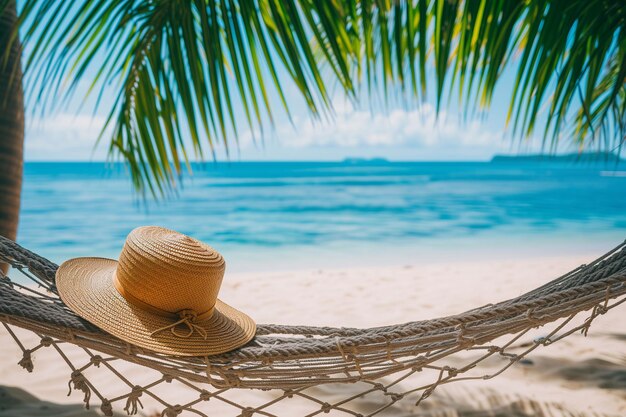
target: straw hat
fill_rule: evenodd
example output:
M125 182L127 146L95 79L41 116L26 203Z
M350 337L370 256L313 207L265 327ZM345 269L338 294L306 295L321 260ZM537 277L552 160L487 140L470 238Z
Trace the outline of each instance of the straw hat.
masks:
M161 227L147 226L134 229L128 236L118 261L102 258L77 258L66 261L57 269L56 284L61 299L77 314L122 340L157 352L185 356L201 356L223 353L242 346L254 337L256 326L251 318L217 299L225 268L225 262L222 256L210 246L188 236Z

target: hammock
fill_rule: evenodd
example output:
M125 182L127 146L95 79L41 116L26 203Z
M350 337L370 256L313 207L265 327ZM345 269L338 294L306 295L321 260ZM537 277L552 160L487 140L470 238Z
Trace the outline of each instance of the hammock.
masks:
M373 416L410 396L416 406L440 385L460 380L493 378L540 346L551 344L578 331L586 333L593 320L626 300L626 242L588 265L584 265L532 291L513 299L481 307L453 316L366 329L275 325L259 325L255 339L247 345L235 351L211 357L174 357L141 349L105 333L76 315L63 304L56 293L54 278L57 265L0 236L0 259L36 283L39 287L22 285L6 277L0 278L0 320L23 352L19 364L29 371L33 370L31 355L36 350L52 347L69 366L70 388L82 391L87 409L94 396L99 399L101 412L110 417L115 406L133 415L141 405L139 398L145 394L162 405L162 416L173 417L186 412L207 417L215 403L231 407L234 415L246 416L261 415L274 416L275 405L294 398L310 404L309 416L330 412L358 416ZM315 388L330 383L354 383L361 388L352 390L340 401L327 402L317 397ZM155 378L148 383L138 385L124 376L114 365L122 361L132 362L154 372ZM259 389L272 392L262 403L242 404L229 394L243 389ZM90 372L112 372L119 381L123 392L114 395L112 386L97 386L89 377ZM180 396L157 393L159 388L173 383L180 384L194 395L182 402ZM499 371L486 375L475 372L480 362L498 357L504 361ZM380 395L384 401L363 414L356 404L365 395ZM39 341L35 346L26 347L14 326L34 332ZM551 323L551 329L528 344L517 343L534 329ZM405 387L413 376L432 373L432 380ZM72 346L80 348L85 357L79 361L63 353ZM586 311L584 320L575 320L580 313Z

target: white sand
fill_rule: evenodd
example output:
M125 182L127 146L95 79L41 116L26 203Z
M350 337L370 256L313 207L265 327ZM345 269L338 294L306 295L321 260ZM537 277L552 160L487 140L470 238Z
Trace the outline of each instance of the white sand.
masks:
M248 313L260 323L268 323L368 327L424 319L461 312L478 306L517 296L593 258L593 254L587 257L571 257L465 262L450 264L437 263L389 268L346 269L226 275L221 293L222 299ZM460 382L441 388L418 411L426 413L430 409L459 411L458 415L469 415L474 408L506 412L508 407L520 407L532 400L554 404L555 411L562 407L572 411L621 416L626 415L626 306L622 305L594 322L587 338L577 334L551 346L539 348L530 358L532 363L516 365L493 380ZM0 330L0 343L3 347L0 359L0 385L20 387L43 400L59 403L79 403L83 397L79 391L67 397L68 368L49 347L34 354L35 372L29 374L16 364L20 358L19 351L4 330ZM14 405L13 410L2 410L6 399L13 395L0 392L0 416L36 415ZM125 375L134 382L148 381L151 373L133 366L125 366ZM264 392L239 391L230 395L240 401L262 397L267 400L272 395ZM399 403L385 415L409 415L410 403ZM331 400L342 391L354 389L350 386L338 387L319 389L327 392ZM286 416L301 415L305 409L293 408L273 409ZM161 410L149 399L143 398L145 414ZM75 408L63 413L55 408L48 408L48 415L78 415ZM493 361L481 368L481 373L492 373L501 363ZM96 382L114 387L115 377L102 377ZM94 398L94 408L99 408L99 401ZM124 413L117 404L116 411Z

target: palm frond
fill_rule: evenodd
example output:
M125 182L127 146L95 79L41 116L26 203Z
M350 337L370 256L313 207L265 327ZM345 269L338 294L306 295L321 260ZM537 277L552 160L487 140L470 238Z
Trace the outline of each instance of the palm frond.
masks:
M371 0L324 1L320 0L156 0L150 1L128 0L61 2L50 0L24 0L21 11L22 33L29 52L26 69L30 81L27 90L43 107L59 103L75 94L81 80L89 80L89 91L101 96L112 84L118 91L106 124L111 130L110 154L121 156L128 164L136 188L158 195L172 190L189 156L188 142L197 157L220 144L227 150L238 137L242 119L251 131L262 131L275 120L276 102L288 116L290 109L284 89L295 88L313 117L332 115L331 88L336 85L353 100L382 98L384 103L400 94L403 102L420 104L433 94L438 111L445 99L458 95L465 113L489 108L503 72L508 68L516 73L509 90L510 100L507 122L513 135L525 138L538 133L553 150L562 138L581 147L620 148L626 136L626 3L609 0L413 0L409 1Z
M544 126L538 133L547 143L555 146L562 135L582 148L595 145L612 148L620 146L624 140L626 77L626 3L607 0L537 0L519 1L423 0L392 2L375 2L352 0L348 8L359 12L346 15L351 19L347 26L359 29L352 35L355 43L360 43L351 62L357 68L353 73L365 75L354 83L363 82L371 89L379 87L387 97L390 85L399 86L424 99L428 89L434 92L437 111L446 97L458 96L464 112L489 107L503 72L507 67L515 72L515 81L508 92L511 97L507 121L513 134L522 137L533 136L538 125ZM427 84L429 67L434 69L434 83Z
M31 76L27 90L36 97L40 106L58 105L61 91L65 100L74 95L81 80L89 80L89 92L99 91L100 96L109 85L117 86L117 93L105 126L111 130L110 155L119 155L127 162L135 185L139 190L157 195L171 191L184 165L191 160L185 143L188 137L197 157L201 157L206 147L213 153L218 142L228 151L230 139L239 137L239 119L245 119L251 131L261 129L275 118L272 95L278 96L285 112L290 113L284 94L284 73L291 78L290 83L303 97L311 113L317 117L331 108L327 77L321 76L325 65L348 93L353 90L347 64L335 38L316 26L319 16L311 3L280 0L264 0L257 3L236 0L150 1L119 0L106 2L86 1L79 4L49 0L26 0L22 9L24 40L32 49L25 69ZM311 45L311 38L331 47L325 48L324 61L317 58ZM333 10L328 9L325 20L335 25Z

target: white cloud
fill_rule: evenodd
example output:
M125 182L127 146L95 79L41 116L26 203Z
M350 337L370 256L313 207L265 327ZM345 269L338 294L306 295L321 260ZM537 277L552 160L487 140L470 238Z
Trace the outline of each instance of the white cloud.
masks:
M459 122L455 116L450 117L442 111L437 119L433 105L425 104L414 110L394 109L385 113L353 108L345 99L334 102L335 114L334 120L326 122L312 121L307 115L300 113L295 116L293 125L287 122L279 124L263 145L254 144L251 132L241 135L239 143L239 152L234 159L278 159L289 160L312 159L328 159L335 160L350 156L382 156L394 159L436 160L455 159L489 159L494 153L516 151L510 140L503 139L502 131L493 131L480 121ZM95 143L105 121L104 117L81 114L76 115L64 113L48 118L35 120L26 127L25 160L105 160L107 151L108 135L94 151ZM224 153L218 151L221 160Z
M97 139L105 122L104 117L81 114L76 115L63 113L41 119L36 119L27 124L25 136L25 160L103 160L106 156L106 144L102 143L98 147L94 148Z
M475 147L493 150L494 147L500 147L503 142L502 133L491 131L478 121L460 122L456 120L450 121L446 113L441 111L438 119L432 105L424 104L418 109L411 110L395 109L388 112L380 112L374 113L368 110L355 109L348 103L342 101L335 103L336 117L330 122L315 122L308 118L298 117L294 118L294 125L284 124L277 127L275 134L279 146L294 148L325 147L353 148L360 147L403 147L407 146L423 148ZM252 143L252 133L247 133L240 142L243 155Z

